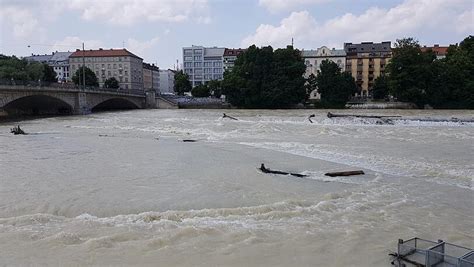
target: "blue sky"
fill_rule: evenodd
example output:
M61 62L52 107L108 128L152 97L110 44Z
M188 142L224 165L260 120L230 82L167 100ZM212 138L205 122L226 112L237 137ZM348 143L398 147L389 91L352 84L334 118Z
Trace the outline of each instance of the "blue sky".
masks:
M76 50L84 42L87 49L124 47L143 58L145 62L156 63L162 68L172 68L178 58L181 62L181 50L183 46L197 45L231 47L246 47L251 44L285 47L294 37L296 47L302 49L315 49L323 45L331 47L342 48L344 42L379 41L394 41L398 38L409 36L417 38L421 44L431 45L435 43L445 45L458 42L470 34L474 34L473 7L474 1L467 0L279 0L69 0L0 0L0 53L21 56L58 51Z

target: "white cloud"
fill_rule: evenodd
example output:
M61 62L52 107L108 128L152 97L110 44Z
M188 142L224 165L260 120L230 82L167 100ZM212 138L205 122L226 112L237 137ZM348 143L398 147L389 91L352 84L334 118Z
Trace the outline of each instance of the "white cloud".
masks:
M137 55L141 57L148 54L147 52L152 48L159 42L159 39L160 38L156 37L149 40L143 41L142 42L132 38L127 39L127 50L128 50Z
M292 11L293 8L311 4L317 4L330 1L331 0L259 0L259 5L264 7L271 12L276 13L276 12L287 11Z
M37 34L39 30L43 30L39 25L38 21L33 15L31 11L29 10L14 6L2 6L0 9L0 20L2 31L8 29L12 29L13 36L16 38L26 38L30 36L35 33Z
M82 18L86 20L103 21L117 25L130 25L142 21L179 22L208 15L208 5L207 0L72 0L68 1L56 0L49 0L54 2L57 6L61 6L66 9L76 10L80 12Z
M313 48L323 45L341 47L344 42L378 41L391 40L408 36L418 37L428 32L443 40L448 36L455 34L459 35L472 33L472 16L469 24L469 13L464 14L466 8L472 14L473 7L470 0L405 0L404 2L390 9L384 9L375 7L370 8L360 15L356 15L349 13L320 23L306 11L294 12L288 17L282 20L278 26L268 25L263 24L258 27L255 33L246 37L242 42L242 46L247 46L252 44L263 45L271 45L279 47L283 47L291 42L291 37L295 38L297 47Z

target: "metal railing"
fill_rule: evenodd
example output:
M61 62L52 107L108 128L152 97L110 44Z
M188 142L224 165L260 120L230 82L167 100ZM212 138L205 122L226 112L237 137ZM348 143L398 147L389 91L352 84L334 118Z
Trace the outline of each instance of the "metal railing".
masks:
M36 88L41 89L46 87L49 88L56 88L62 90L75 90L73 91L83 90L84 88L83 86L80 86L73 83L62 83L52 82L36 81L14 80L13 79L9 80L4 79L0 79L0 85L12 86L12 89L16 89L13 87L21 87ZM125 94L134 95L138 95L142 96L145 94L145 90L134 89L114 88L110 88L91 86L86 86L85 89L87 91L100 92L111 92Z

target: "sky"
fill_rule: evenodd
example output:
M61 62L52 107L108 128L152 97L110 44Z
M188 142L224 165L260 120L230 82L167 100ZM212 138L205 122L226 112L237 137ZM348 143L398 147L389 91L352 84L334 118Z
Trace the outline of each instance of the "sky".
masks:
M74 51L85 45L85 49L112 48L125 48L143 58L145 62L157 64L161 68L174 68L177 60L182 61L182 47L196 45L241 48L254 44L259 46L286 47L294 38L294 46L299 49L316 49L324 45L333 48L343 48L344 42L391 41L405 37L414 37L423 45L445 45L458 43L468 36L474 34L474 0L468 0L67 0L0 0L0 54L22 56L50 53L54 51Z

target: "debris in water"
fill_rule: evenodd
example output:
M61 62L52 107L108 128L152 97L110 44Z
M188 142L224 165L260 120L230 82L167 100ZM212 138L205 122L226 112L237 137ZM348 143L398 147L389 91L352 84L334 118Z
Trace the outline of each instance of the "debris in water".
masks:
M358 171L353 171L335 172L327 173L324 175L332 177L345 176L363 175L366 174L361 170L356 170Z
M224 113L223 112L223 117L221 118L228 118L232 120L239 120L231 116L229 116Z
M13 133L15 135L26 135L26 134L20 127L20 125L16 126L18 127L11 128L11 133Z
M307 175L295 173L284 172L282 171L278 171L267 169L263 163L262 163L260 168L257 169L261 170L264 173L278 174L283 175L291 175L297 177L306 177Z

